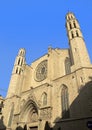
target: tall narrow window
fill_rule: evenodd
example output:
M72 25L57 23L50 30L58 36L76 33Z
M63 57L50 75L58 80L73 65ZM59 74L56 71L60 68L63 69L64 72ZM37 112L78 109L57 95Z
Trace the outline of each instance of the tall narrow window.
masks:
M18 68L16 68L16 75L18 72Z
M76 36L79 37L78 31L76 29Z
M71 73L71 65L70 58L66 57L65 62L65 73L67 74Z
M23 61L23 60L22 58L21 65L22 67Z
M70 29L72 29L72 27L71 23L69 23Z
M76 28L76 25L74 21L73 26L74 24L74 28Z
M73 32L71 32L72 38L74 38L74 36Z
M18 64L19 66L20 64L20 59L19 57Z
M45 93L43 93L42 98L42 105L45 106L47 105L47 94Z
M0 115L2 112L2 107L0 107Z
M9 128L11 126L13 118L14 110L14 104L12 104L12 105L9 117L8 126Z
M61 97L62 111L62 118L69 118L69 104L68 93L68 89L64 84L61 92Z
M73 16L71 14L71 19L73 19Z

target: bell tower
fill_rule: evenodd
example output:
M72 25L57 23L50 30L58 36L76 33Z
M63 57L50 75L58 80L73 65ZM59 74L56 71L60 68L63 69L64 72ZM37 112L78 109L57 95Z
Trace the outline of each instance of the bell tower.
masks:
M72 64L72 67L73 65L75 69L78 69L82 67L88 67L90 65L90 61L88 53L86 48L84 39L81 31L80 26L77 19L76 18L73 13L69 12L66 16L66 25L67 33L69 41L70 48L70 52Z
M13 69L11 78L8 91L7 96L8 97L10 97L16 95L18 96L19 95L21 91L21 87L23 82L23 79L24 75L23 77L25 65L26 64L25 59L25 49L21 48L23 49L20 49L18 54L15 60L14 66Z

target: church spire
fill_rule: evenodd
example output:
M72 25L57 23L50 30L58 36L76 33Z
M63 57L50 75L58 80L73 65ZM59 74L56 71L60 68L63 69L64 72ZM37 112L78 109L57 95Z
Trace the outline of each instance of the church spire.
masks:
M81 31L80 26L78 22L78 21L73 13L69 12L66 16L66 26L68 38L69 39L70 51L72 61L72 65L73 65L77 66L75 68L77 69L82 67L86 67L90 65L90 61L88 53L85 45L85 40L84 42L83 36Z

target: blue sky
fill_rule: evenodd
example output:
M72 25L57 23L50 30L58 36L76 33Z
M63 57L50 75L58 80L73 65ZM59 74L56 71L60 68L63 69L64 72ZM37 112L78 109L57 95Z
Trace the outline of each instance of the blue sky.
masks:
M92 0L1 0L0 3L0 94L5 97L8 87L10 80L11 74L13 67L15 58L20 48L25 48L26 50L26 60L28 64L31 64L31 62L40 57L47 52L49 46L61 48L67 48L68 46L68 39L66 34L65 21L65 16L68 11L74 12L80 24L86 44L90 56L91 62L92 60L92 30Z

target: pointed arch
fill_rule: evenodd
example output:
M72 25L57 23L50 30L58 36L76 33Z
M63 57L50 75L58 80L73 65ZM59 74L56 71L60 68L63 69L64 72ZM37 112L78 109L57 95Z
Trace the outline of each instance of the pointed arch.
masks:
M47 93L45 91L42 95L42 106L46 106L47 104Z
M37 122L38 120L38 107L36 103L32 100L29 99L28 101L24 103L23 109L21 111L20 119L21 121L32 122Z
M62 114L62 118L69 118L69 101L68 88L66 85L62 85L61 94L61 100Z
M20 59L19 57L18 64L19 66L20 64Z

